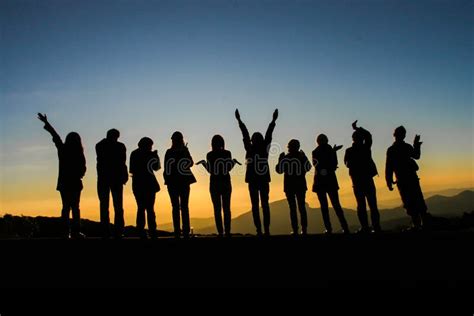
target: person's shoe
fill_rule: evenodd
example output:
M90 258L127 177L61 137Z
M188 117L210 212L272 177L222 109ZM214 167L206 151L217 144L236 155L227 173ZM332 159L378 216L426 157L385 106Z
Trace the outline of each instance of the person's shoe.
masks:
M360 229L356 231L356 234L370 234L371 231L369 227L364 227L360 228Z
M259 229L256 233L257 238L258 237L262 237L263 235L261 231Z
M421 232L422 228L421 226L411 226L413 227L409 227L403 230L402 231L402 232L411 233L417 233Z
M374 227L373 228L371 232L373 233L376 234L382 233L382 230L380 226L376 226Z
M231 232L225 232L225 237L228 238L232 237L232 236Z
M269 231L265 231L264 233L264 237L270 237L270 232Z
M71 236L72 239L81 240L81 239L85 239L86 237L83 233L77 232L79 233L73 233Z
M332 230L326 230L322 233L325 235L332 235L333 231L332 233Z
M299 236L297 231L293 231L289 234L293 237L298 237Z
M345 235L349 235L350 234L350 230L347 228L346 228L342 230L343 234Z
M147 240L148 238L148 236L146 232L144 232L146 231L142 232L139 234L139 238L142 240Z

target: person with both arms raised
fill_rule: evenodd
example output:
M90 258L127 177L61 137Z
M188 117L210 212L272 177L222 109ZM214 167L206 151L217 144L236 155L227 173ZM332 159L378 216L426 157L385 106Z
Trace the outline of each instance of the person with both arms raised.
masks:
M274 130L276 121L278 117L278 110L276 109L273 114L273 119L269 125L264 137L260 132L255 132L251 138L248 130L246 126L242 121L238 109L235 110L235 115L242 133L244 146L246 153L246 164L247 164L245 180L248 184L252 208L252 213L257 235L262 236L262 230L259 209L259 197L262 205L265 237L270 235L270 228L269 183L271 180L269 169L268 161L270 145L272 141L272 134Z

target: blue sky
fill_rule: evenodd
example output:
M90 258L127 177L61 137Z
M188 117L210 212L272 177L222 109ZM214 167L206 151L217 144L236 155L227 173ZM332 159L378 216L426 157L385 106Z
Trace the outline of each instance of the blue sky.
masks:
M4 1L0 3L1 39L0 43L1 151L3 200L17 187L40 187L45 178L54 183L56 163L54 150L35 117L37 111L45 112L63 136L73 129L82 135L88 157L88 182L93 183L95 172L94 144L112 127L120 129L130 153L141 136L152 136L161 154L167 148L171 132L182 130L197 161L205 156L212 134L221 133L236 157L243 161L241 138L232 113L237 105L251 131L265 129L276 106L281 113L274 139L284 149L289 139L298 138L307 154L313 149L316 134L325 132L333 142L350 146L351 122L356 119L375 134L374 154L381 171L386 147L391 144L393 127L403 124L408 128L410 140L418 132L424 141L424 162L431 173L453 172L449 167L467 166L467 182L473 181L473 1L117 1ZM341 177L347 177L347 170L341 168Z

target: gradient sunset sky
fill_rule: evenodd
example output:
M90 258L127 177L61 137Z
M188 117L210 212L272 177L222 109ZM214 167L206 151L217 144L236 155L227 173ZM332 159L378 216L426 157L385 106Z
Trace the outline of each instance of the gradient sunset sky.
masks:
M409 142L419 133L423 142L420 176L424 191L474 186L473 95L473 39L474 35L473 1L437 1L238 1L103 1L36 1L4 0L0 3L0 147L0 213L60 216L60 199L55 187L57 176L57 154L50 137L36 118L36 112L44 112L63 138L70 131L79 131L85 147L87 166L81 205L82 217L99 219L94 146L112 126L120 130L129 155L141 137L151 136L161 158L170 144L170 136L176 129L183 132L195 161L205 158L213 134L222 134L234 156L243 163L244 153L240 132L233 115L237 106L250 131L265 131L275 107L280 110L270 159L272 171L271 200L284 199L282 177L273 171L279 154L291 138L299 139L305 152L310 156L318 133L328 134L331 143L345 145L339 153L339 176L343 206L353 208L355 204L348 172L342 161L344 149L351 145L351 122L358 118L360 125L371 131L374 137L373 153L379 172L383 176L386 149L393 142L392 129L402 124L407 128ZM198 182L192 186L190 207L191 217L211 217L213 213L208 191L209 179L201 166L194 166ZM244 165L233 170L233 217L249 210L250 203L244 177ZM164 186L161 169L156 175L163 189L157 196L156 209L158 223L171 222L170 200ZM136 208L129 181L125 189L126 225L135 224ZM398 191L389 192L381 176L376 178L380 200L398 199ZM309 206L319 207L315 195L308 192ZM313 169L307 177L312 185Z

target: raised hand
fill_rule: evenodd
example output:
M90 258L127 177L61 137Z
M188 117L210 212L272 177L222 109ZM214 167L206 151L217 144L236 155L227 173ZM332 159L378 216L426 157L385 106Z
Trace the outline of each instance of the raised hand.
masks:
M240 114L237 108L235 111L235 115L236 119L240 122L241 119Z
M44 123L46 123L44 124L48 123L47 117L46 114L44 114L38 113L38 119Z
M416 135L414 140L414 144L418 144L420 145L423 143L421 142L420 141L420 135Z
M278 113L278 109L275 109L275 110L273 114L273 122L275 122L277 120L279 112Z
M352 124L352 128L355 130L357 130L357 124L358 120L355 120Z
M336 151L340 150L343 146L344 145L336 145L336 143L333 147L333 150Z
M233 162L239 165L243 165L236 159L233 159Z

